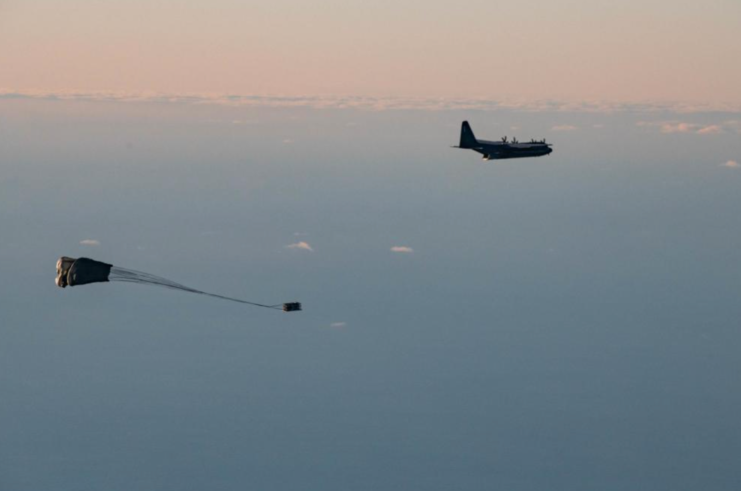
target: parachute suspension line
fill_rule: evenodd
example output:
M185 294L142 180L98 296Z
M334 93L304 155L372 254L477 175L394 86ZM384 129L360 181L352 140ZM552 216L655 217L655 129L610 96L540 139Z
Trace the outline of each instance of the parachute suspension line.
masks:
M285 310L284 304L268 305L220 295L199 290L192 288L186 286L161 277L138 271L113 266L109 278L110 281L140 284L145 284L167 288L221 299L254 306L278 310Z

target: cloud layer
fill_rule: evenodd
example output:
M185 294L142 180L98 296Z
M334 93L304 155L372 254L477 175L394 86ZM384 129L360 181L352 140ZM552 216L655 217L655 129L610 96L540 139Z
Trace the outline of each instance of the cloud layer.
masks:
M95 239L85 239L80 241L80 244L86 246L100 246L100 241Z
M207 104L240 107L277 107L348 108L378 111L407 109L424 110L482 110L486 111L505 110L516 110L528 112L560 112L591 113L636 112L662 112L690 113L715 111L720 112L741 112L741 104L706 104L587 101L569 101L549 99L530 100L516 99L464 98L329 96L277 96L203 93L173 93L110 91L87 91L71 90L65 91L19 90L0 87L0 99L27 99L65 101L82 101L190 104L196 105Z
M551 128L552 131L573 131L577 129L577 127L572 125L556 125Z
M727 121L714 124L701 124L678 121L641 121L635 124L639 126L649 128L658 128L661 133L668 134L679 134L683 133L705 135L722 134L728 131L735 132L741 132L741 127L738 121Z

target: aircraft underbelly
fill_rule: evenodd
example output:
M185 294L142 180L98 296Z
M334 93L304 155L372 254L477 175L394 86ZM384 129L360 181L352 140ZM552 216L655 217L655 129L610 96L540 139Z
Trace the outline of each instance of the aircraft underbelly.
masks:
M520 150L497 151L476 150L480 153L487 159L494 160L518 158L535 157L546 155L551 152L539 149L518 149Z

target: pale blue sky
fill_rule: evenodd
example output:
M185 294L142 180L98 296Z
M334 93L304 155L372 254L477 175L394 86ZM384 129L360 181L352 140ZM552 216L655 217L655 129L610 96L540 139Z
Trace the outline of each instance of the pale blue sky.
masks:
M741 169L727 163L741 161L737 114L719 113L442 110L438 111L236 107L207 104L27 100L1 99L0 250L0 303L0 488L18 491L318 489L531 490L735 490L741 481L737 463L741 443L738 348L741 280L738 215ZM180 293L121 284L95 285L62 290L52 283L57 256L88 256L157 274L206 290L267 302L299 299L307 311L285 314ZM474 152L451 149L465 117L481 137L548 137L556 151L546 158L498 163L481 161ZM314 250L286 248L303 240ZM413 248L413 253L393 253L394 246Z

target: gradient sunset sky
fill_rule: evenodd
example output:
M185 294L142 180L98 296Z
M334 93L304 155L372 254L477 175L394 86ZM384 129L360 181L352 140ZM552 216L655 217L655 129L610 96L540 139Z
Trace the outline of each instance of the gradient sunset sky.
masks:
M691 1L661 0L644 1L566 0L555 2L536 0L512 1L471 0L459 2L435 0L370 1L354 0L272 0L268 2L225 0L206 2L163 0L130 0L123 2L87 0L5 0L0 5L0 88L7 90L106 90L169 93L221 93L275 95L328 95L504 98L627 101L669 101L740 104L741 98L741 2L734 0Z
M741 0L467 0L0 0L0 284L0 491L417 491L645 491L738 491L741 487L741 323ZM94 259L170 279L196 289L269 305L299 300L305 311L287 314L181 292L117 283L60 289L53 282L61 255ZM547 157L485 162L472 150L455 149L465 120L480 139L547 139L555 151Z

